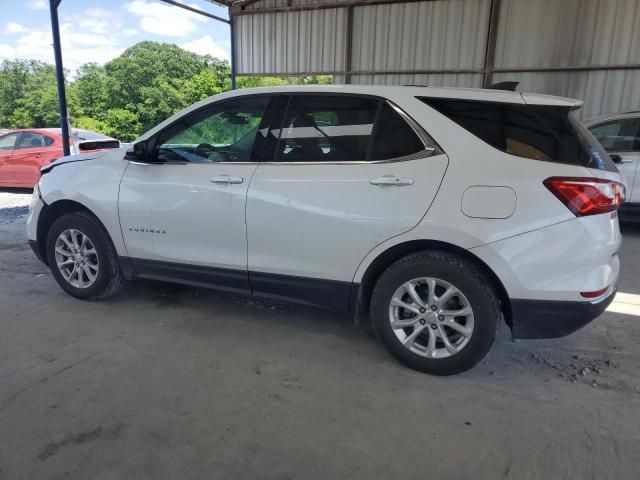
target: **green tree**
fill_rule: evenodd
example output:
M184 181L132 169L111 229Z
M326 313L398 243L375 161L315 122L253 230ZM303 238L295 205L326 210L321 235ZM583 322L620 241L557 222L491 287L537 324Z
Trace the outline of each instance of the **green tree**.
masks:
M102 66L92 63L85 64L77 70L75 81L67 83L68 112L72 125L108 134L125 141L130 141L144 131L153 127L178 111L195 102L230 89L230 67L227 61L186 51L175 45L152 42L141 42L127 49L123 54ZM54 66L31 60L5 60L0 65L0 127L59 127L58 102ZM298 84L331 83L331 76L308 76L287 78L263 77L238 77L237 88Z
M79 102L79 106L84 116L95 118L100 118L104 113L110 104L107 91L107 77L105 68L94 63L88 63L81 66L76 73L76 80L70 87L76 91Z
M73 126L80 129L93 131L94 132L106 134L107 129L106 124L102 121L86 116L82 116L74 120Z
M53 65L40 64L35 66L25 80L20 97L15 100L8 122L10 128L33 128L56 127L60 126L60 121L56 79ZM74 89L67 87L67 108L70 122L79 115L80 111L78 97Z
M127 110L116 108L107 111L105 116L103 133L110 136L125 142L130 142L140 135L142 132L142 126L135 114Z

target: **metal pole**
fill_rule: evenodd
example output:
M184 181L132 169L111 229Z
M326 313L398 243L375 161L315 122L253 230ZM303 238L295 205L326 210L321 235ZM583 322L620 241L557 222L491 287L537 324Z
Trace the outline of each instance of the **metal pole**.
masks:
M61 128L63 145L63 151L65 156L70 155L70 148L69 143L70 139L65 88L65 84L61 48L59 28L58 14L57 10L61 0L50 0L50 9L51 23L55 61L57 86Z
M346 29L345 64L345 84L351 84L352 59L353 43L353 6L347 7L346 24L347 31Z
M229 8L230 32L231 63L231 86L232 90L236 90L236 52L235 29L235 19L232 13L231 8Z
M483 79L483 87L486 88L490 86L493 82L493 75L495 71L495 56L497 41L497 36L500 16L501 0L492 0L490 7L490 14L487 37Z

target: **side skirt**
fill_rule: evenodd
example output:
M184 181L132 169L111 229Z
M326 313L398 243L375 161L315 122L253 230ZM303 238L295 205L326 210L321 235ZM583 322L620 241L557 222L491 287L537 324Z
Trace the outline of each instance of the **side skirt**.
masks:
M136 258L120 257L120 262L123 272L127 278L141 278L182 284L253 296L267 300L290 302L348 312L352 289L358 291L359 285L349 282L258 272L189 265Z

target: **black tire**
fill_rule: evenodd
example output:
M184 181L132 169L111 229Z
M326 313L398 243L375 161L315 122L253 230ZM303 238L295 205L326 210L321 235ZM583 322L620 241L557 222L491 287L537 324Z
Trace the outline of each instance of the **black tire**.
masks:
M72 296L82 299L96 300L108 297L116 293L122 285L124 280L120 268L117 255L108 233L99 221L89 213L81 212L75 212L62 215L54 221L48 232L46 242L46 252L49 266L53 276L62 289ZM61 233L68 229L75 229L89 237L96 251L99 264L99 269L94 283L86 288L79 288L72 285L65 279L56 264L55 251L56 241Z
M437 375L451 375L463 372L473 367L485 357L494 342L501 315L500 304L496 293L490 281L473 263L458 255L443 251L422 251L407 256L395 262L382 273L373 290L370 307L370 314L374 330L380 341L392 355L409 368L422 372ZM391 325L389 308L394 292L406 282L420 277L432 277L448 282L464 294L473 311L474 326L468 342L461 350L446 358L430 358L418 354L408 349L396 335Z

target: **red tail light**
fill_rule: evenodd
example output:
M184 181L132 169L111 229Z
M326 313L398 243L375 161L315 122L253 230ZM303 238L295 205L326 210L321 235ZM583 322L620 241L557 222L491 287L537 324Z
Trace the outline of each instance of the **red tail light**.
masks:
M619 182L603 179L584 177L549 177L542 183L573 213L577 216L585 216L605 213L617 210L625 199L625 186Z

